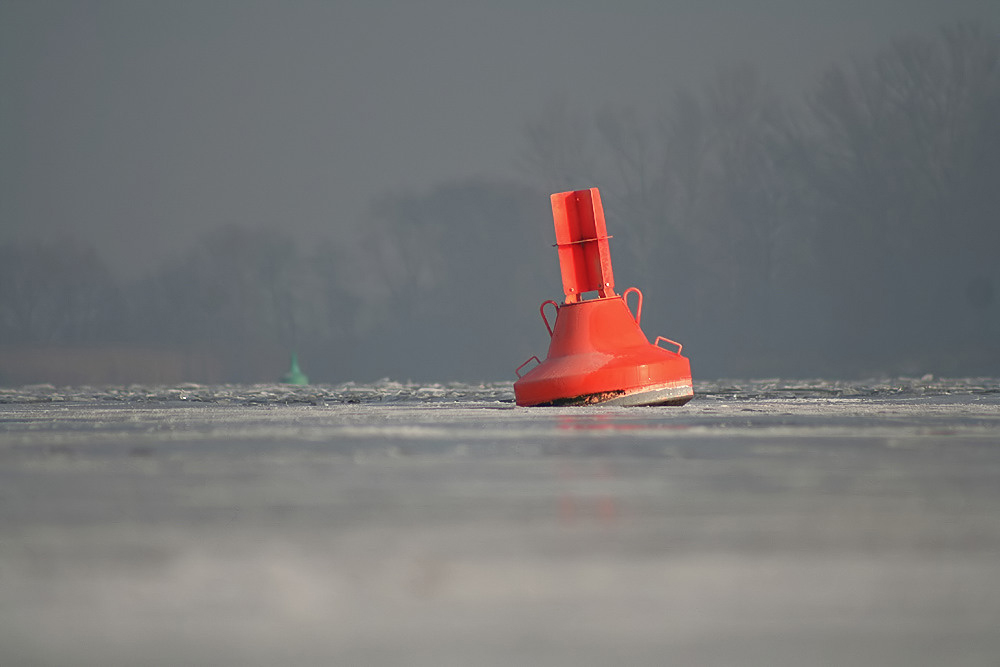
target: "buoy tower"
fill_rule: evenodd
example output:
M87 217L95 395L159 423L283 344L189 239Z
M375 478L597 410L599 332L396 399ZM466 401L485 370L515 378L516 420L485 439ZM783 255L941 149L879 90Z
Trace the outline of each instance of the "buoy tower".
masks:
M300 369L296 351L291 351L291 361L290 370L281 378L281 383L285 384L305 386L309 384L309 379Z
M601 199L597 188L551 194L553 217L564 295L563 304L550 300L542 303L540 313L551 339L545 362L533 356L516 369L515 398L518 406L547 406L603 404L632 406L683 405L694 396L689 360L681 354L682 345L661 336L651 343L641 329L642 293L633 286L620 295L615 293L609 242ZM556 313L554 325L549 323L546 306L554 306ZM626 301L633 292L637 295L634 315ZM537 364L525 373L521 371L533 361ZM663 348L662 343L677 349ZM596 297L583 297L596 292Z

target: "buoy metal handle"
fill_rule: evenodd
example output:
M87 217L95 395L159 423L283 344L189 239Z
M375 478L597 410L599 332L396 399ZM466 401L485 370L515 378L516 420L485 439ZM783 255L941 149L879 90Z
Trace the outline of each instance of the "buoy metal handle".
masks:
M677 347L676 353L681 354L682 349L682 345L675 341L669 339L659 335L654 343L654 346L659 346L660 341L664 341L673 345Z
M640 324L643 300L643 296L640 290L635 287L631 287L625 290L622 297L628 308L628 301L627 301L629 293L633 292L637 294L638 298L636 310L634 316L635 321L638 326Z
M535 354L517 368L515 371L515 373L520 380L522 376L520 372L522 368L528 364L533 360L540 365L541 362L536 355Z
M540 313L547 330L551 338L553 335L553 329L548 320L545 313L545 305L551 304L556 307L558 313L558 303L553 300L547 300L541 304L540 309Z

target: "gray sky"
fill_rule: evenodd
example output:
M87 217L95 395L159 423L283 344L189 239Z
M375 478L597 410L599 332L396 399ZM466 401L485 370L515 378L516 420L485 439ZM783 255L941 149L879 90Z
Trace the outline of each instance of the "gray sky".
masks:
M720 67L749 61L780 92L797 95L829 64L866 56L899 34L928 31L958 19L981 19L994 28L1000 21L1000 4L994 0L781 0L739 1L493 2L121 1L0 0L0 239L73 235L96 243L112 266L132 272L189 243L200 231L226 224L285 227L299 234L347 232L360 219L371 197L387 191L416 190L463 176L516 176L521 126L553 96L564 96L587 111L613 102L651 112L680 84L701 85Z

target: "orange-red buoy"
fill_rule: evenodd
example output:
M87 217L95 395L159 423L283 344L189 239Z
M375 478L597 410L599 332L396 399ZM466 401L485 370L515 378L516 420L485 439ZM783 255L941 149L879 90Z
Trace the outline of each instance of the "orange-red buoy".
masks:
M689 359L681 355L682 345L660 336L651 344L640 328L643 295L637 288L631 287L620 296L615 293L607 230L598 188L553 194L551 198L558 253L565 299L562 304L547 300L540 307L541 316L552 340L544 363L534 356L515 370L518 378L514 385L516 403L521 406L581 405L600 403L635 406L648 405L682 405L694 397ZM555 324L550 326L545 307L551 304L556 310ZM626 300L633 291L637 296L635 314L630 310ZM521 370L533 360L539 364L522 375ZM583 294L597 292L596 298L584 299ZM660 347L661 341L673 346L676 350Z

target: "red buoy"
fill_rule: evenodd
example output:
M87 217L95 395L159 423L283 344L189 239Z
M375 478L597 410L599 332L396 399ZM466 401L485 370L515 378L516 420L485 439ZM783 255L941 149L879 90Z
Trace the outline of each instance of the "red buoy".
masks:
M547 300L540 307L541 316L552 340L544 363L534 356L515 370L519 379L514 384L516 403L521 406L581 405L600 403L633 406L654 405L682 405L694 397L689 359L681 355L682 345L660 336L651 344L640 328L643 294L634 286L618 296L614 291L614 281L604 214L598 189L583 190L552 194L551 199L559 260L565 299L562 304ZM545 312L550 303L556 310L555 324L551 326ZM627 298L632 292L637 295L635 314L629 309ZM534 360L538 365L522 375L522 369ZM597 297L584 299L583 294L597 292ZM674 346L676 350L660 347L661 342Z

